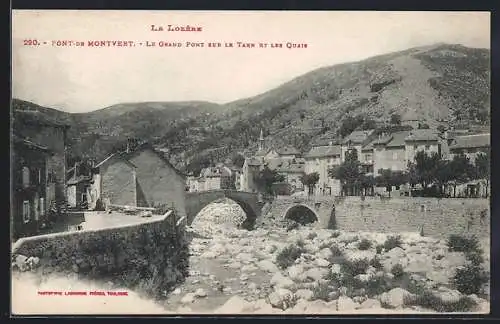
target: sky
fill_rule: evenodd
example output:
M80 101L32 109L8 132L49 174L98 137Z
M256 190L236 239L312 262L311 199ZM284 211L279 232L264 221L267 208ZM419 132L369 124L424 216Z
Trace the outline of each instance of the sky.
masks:
M70 112L86 112L125 102L164 101L208 101L221 104L263 93L307 72L321 67L356 61L377 55L442 42L473 47L490 48L490 12L445 12L317 11L313 12L297 11L188 11L34 11L12 10L12 96L44 106ZM134 41L135 47L88 47L88 41ZM203 27L201 32L166 32L167 25ZM58 40L84 41L85 46L52 46ZM160 47L160 41L167 43L181 43L182 47ZM237 42L254 43L254 48L237 47ZM286 44L307 44L306 48L287 48ZM221 42L222 48L207 47L209 42ZM204 47L185 47L187 43L204 43ZM152 24L165 27L163 31L151 31ZM270 48L271 43L282 44L283 48ZM40 42L39 46L27 45L33 40ZM146 42L157 42L155 47L147 47ZM268 44L266 48L259 48L259 42ZM225 43L234 43L233 48L225 47Z

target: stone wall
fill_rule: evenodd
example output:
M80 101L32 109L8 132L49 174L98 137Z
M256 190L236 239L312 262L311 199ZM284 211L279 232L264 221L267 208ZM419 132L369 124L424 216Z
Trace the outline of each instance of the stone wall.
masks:
M441 237L456 234L468 233L483 236L489 236L490 230L490 216L489 199L444 199L415 197L411 198L387 198L383 199L370 197L365 197L364 201L359 197L346 197L335 204L335 215L337 228L348 230L364 230L382 232L418 232L423 224L424 234L430 236ZM485 213L485 217L481 218L481 213Z
M490 230L490 211L488 199L448 199L409 197L388 198L372 197L323 197L322 196L305 198L280 197L273 202L265 217L278 220L284 218L287 210L293 205L302 204L306 205L319 216L318 226L324 228L333 228L350 231L368 231L389 233L396 232L419 232L422 225L425 236L446 237L451 234L473 234L481 236L489 236Z
M164 292L169 290L186 277L188 273L188 243L185 237L185 217L176 221L176 217L167 214L157 219L151 220L127 226L51 234L21 239L14 244L12 253L16 264L20 263L16 259L27 257L39 258L36 270L42 278L51 273L55 273L75 278L110 281L121 287L131 289L152 297L160 297Z

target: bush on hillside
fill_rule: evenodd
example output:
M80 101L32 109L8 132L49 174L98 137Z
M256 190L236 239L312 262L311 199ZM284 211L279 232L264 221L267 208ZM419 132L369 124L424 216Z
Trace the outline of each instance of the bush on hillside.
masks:
M473 294L478 294L482 293L484 285L489 282L489 276L488 272L481 267L473 264L469 264L464 267L457 269L451 281L452 285L459 291L464 294L468 295Z
M281 251L278 254L276 258L276 262L279 268L284 269L285 269L289 267L295 263L295 259L296 261L305 251L303 244L297 243L299 244L294 245L290 245L286 247Z
M468 237L460 235L453 234L449 236L447 243L448 249L451 252L463 252L465 253L476 252L480 250L479 245L479 241L476 236Z
M371 248L372 244L372 242L367 239L362 239L358 244L358 249L361 250L367 250Z
M392 236L388 237L384 243L383 247L385 251L389 251L397 247L401 247L402 243L403 243L400 236L398 235L396 236Z

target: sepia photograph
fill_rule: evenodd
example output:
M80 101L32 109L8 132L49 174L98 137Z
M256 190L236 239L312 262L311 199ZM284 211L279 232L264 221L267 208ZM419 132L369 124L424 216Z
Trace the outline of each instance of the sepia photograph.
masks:
M121 10L12 10L11 47L10 247L11 316L38 315L253 315L490 314L490 201L491 197L490 12L444 11L213 11Z

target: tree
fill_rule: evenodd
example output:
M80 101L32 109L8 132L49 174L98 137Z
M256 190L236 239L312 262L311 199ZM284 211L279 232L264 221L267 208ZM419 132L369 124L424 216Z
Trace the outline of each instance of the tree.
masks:
M390 123L393 125L400 125L401 123L401 116L399 114L395 113L391 115L390 119Z
M453 196L457 195L456 194L456 187L458 184L462 184L467 182L474 178L474 168L472 164L471 165L470 160L465 154L462 153L455 155L449 164L449 168L452 175L450 180L453 184L454 188Z
M485 179L486 181L486 185L487 189L489 187L490 173L490 152L488 151L489 152L479 154L476 158L475 163L476 178L481 179ZM486 196L488 196L488 191L486 191Z
M337 168L333 168L328 171L330 177L340 179L342 186L342 190L348 194L355 194L360 185L361 175L361 165L358 159L357 154L357 150L351 150L346 153L346 157L344 162Z
M273 195L274 194L273 190L272 185L277 182L284 182L284 176L279 174L276 170L271 170L266 166L258 172L254 177L254 181L258 187L260 191Z
M419 151L415 156L415 168L417 175L417 180L422 186L424 190L429 186L427 185L434 183L441 158L436 152L433 152L429 155L423 151Z
M238 153L234 153L231 158L231 160L234 166L241 168L243 167L245 161L245 157L242 155Z
M374 176L370 175L361 175L360 179L360 183L361 187L365 192L364 191L364 195L367 195L367 191L371 192L370 193L369 195L373 195L373 188L376 184L376 180Z
M319 179L319 175L317 172L313 172L313 173L301 175L300 179L303 184L303 185L308 187L308 194L312 196L315 185L318 183Z

